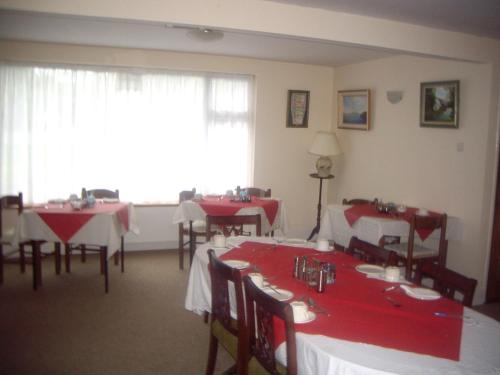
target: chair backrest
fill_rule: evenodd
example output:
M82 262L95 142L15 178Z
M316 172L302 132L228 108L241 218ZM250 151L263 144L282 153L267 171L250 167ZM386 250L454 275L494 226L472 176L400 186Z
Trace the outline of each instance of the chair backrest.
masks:
M407 262L407 267L411 267L411 261L413 257L413 251L415 240L415 234L422 230L429 231L433 231L440 228L439 247L438 246L439 259L439 263L444 265L446 260L446 251L447 247L446 240L446 235L447 215L444 213L439 215L429 215L423 216L415 214L410 218L410 227L408 239L407 258L410 262Z
M243 280L245 291L246 308L248 327L248 348L250 352L250 356L254 356L261 366L271 374L279 374L276 363L275 356L276 345L275 341L273 317L277 317L284 322L286 334L287 366L287 374L294 375L297 373L297 361L295 331L292 307L287 303L278 301L267 294L255 285L249 276L245 276Z
M418 284L421 284L422 278L425 277L429 277L434 280L432 288L444 296L451 299L456 299L455 294L457 291L463 295L461 302L464 306L472 306L473 297L477 283L476 279L469 278L443 266L429 261L420 263L417 269L415 279Z
M237 186L236 191L236 195L238 195L239 196L241 191L243 191L247 193L247 195L251 196L260 197L271 197L271 190L270 188L266 189L256 188L258 187L252 187L240 188L240 186Z
M193 190L189 190L181 191L179 194L179 203L183 201L193 199L195 196L196 192L196 188L191 189Z
M16 195L9 195L0 197L0 237L4 236L4 229L7 228L11 229L15 228L17 218L23 211L23 195L21 192Z
M376 204L378 203L378 199L376 197L375 199L371 201L366 199L356 198L348 200L344 198L342 201L342 204L345 205L353 205L370 204Z
M216 257L213 248L207 251L209 259L209 268L211 279L212 310L211 317L212 324L216 320L229 332L238 337L238 365L239 369L238 374L243 373L243 369L246 364L248 349L247 327L246 323L242 281L240 271L227 265ZM231 320L229 290L229 280L234 284L236 301L237 323L236 328L231 324Z
M114 190L102 189L91 189L87 190L86 188L82 188L82 198L85 199L90 192L96 199L105 199L103 198L119 199L119 190L117 189L113 191Z
M396 261L397 259L396 254L394 251L383 248L358 239L358 238L353 236L350 241L349 246L346 251L347 253L359 255L360 259L368 263L373 264L378 264L386 266L391 266L396 265Z
M206 240L209 241L211 237L215 232L213 230L213 226L217 226L223 233L227 237L232 234L237 235L243 235L243 225L255 225L256 229L256 235L261 237L261 217L259 213L254 215L236 215L220 216L206 215L206 221L207 233Z

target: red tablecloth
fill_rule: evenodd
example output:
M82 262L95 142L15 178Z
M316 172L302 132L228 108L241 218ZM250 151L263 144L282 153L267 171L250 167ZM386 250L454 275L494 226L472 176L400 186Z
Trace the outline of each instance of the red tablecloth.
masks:
M216 216L227 216L236 215L239 210L250 207L260 207L264 209L267 218L271 226L273 225L278 209L278 201L273 199L260 199L256 197L252 197L250 202L239 202L231 201L231 199L226 197L218 198L220 197L205 197L202 201L198 202L206 214Z
M246 260L259 267L265 276L274 276L272 283L281 288L293 291L295 300L305 295L312 297L320 307L329 310L331 317L319 313L313 322L306 324L296 324L296 331L311 334L318 334L345 340L364 343L455 360L459 360L462 324L461 319L436 317L432 313L438 311L454 314L462 314L464 308L456 302L443 298L432 301L423 301L410 298L399 288L394 291L382 293L383 289L391 284L381 280L367 278L353 268L361 262L350 256L340 252L330 253L320 253L311 249L294 248L250 242L246 242L241 247L229 251L220 258L225 259L233 259ZM320 294L292 277L293 258L298 255L309 255L336 264L337 275L335 284L327 286L327 292ZM277 323L276 341L281 342L285 340L283 323ZM396 308L384 298L389 295L403 306Z
M70 204L66 204L62 207L55 205L49 205L48 208L32 208L58 237L65 243L69 241L91 218L100 213L117 213L119 220L127 231L129 227L128 203L111 203L109 204L97 204L91 208L85 208L81 210L73 210Z
M360 205L354 205L343 212L345 216L347 221L351 227L355 224L357 220L364 216L384 218L388 219L403 220L410 222L411 218L419 209L412 207L407 207L405 212L401 213L400 212L390 213L384 213L377 210L375 205L371 204L362 204ZM424 240L428 238L432 232L432 230L424 229L418 229L417 232L420 238ZM429 212L429 216L437 216L440 214L433 212Z

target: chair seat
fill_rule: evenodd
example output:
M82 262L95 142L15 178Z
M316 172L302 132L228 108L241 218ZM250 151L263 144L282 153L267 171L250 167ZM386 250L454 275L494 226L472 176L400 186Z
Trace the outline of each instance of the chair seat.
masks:
M212 324L212 334L217 338L219 342L228 352L232 356L235 360L237 357L238 337L234 335L223 327L221 323L216 319ZM237 329L237 321L231 318L231 326Z
M438 256L439 253L437 249L432 249L424 247L420 245L414 244L413 253L413 257L414 259L434 257L434 256ZM408 243L400 243L398 244L393 244L387 245L383 248L394 251L401 257L407 258L407 253Z
M255 357L252 357L249 362L248 365L248 375L269 375L269 373L260 363ZM287 373L287 368L277 361L276 362L276 367L278 372L282 375L286 375Z

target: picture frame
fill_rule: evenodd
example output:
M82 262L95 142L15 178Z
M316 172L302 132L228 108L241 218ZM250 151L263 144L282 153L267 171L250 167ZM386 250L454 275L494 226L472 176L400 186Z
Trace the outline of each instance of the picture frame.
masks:
M369 130L370 126L370 89L360 89L358 90L348 90L338 91L338 128L344 129Z
M287 116L286 128L308 128L309 103L309 98L310 92L303 90L288 90Z
M451 81L427 82L421 83L420 104L420 127L447 128L458 128L459 124L459 80Z

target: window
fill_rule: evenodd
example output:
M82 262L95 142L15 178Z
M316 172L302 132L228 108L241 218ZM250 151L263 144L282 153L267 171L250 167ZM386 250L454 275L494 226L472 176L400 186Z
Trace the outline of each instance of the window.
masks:
M196 187L200 193L222 193L239 185L248 185L252 178L253 144L252 106L253 82L252 76L186 72L119 70L82 67L55 67L0 64L0 195L22 191L27 202L44 202L52 198L66 198L72 193L79 194L82 187L119 189L122 199L137 202L177 201L179 191Z

